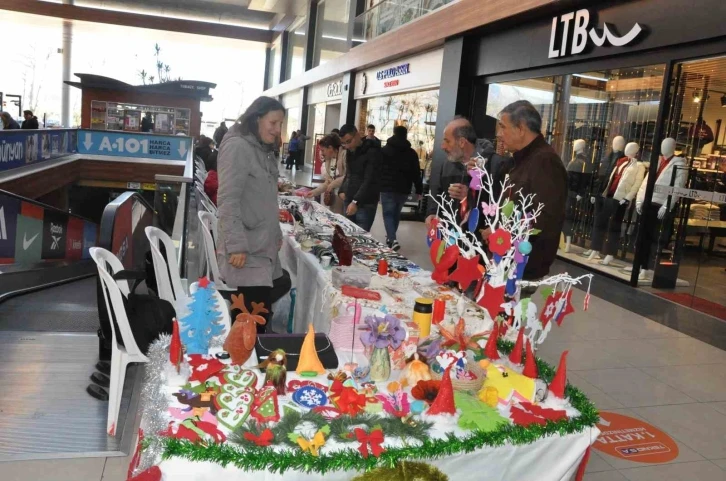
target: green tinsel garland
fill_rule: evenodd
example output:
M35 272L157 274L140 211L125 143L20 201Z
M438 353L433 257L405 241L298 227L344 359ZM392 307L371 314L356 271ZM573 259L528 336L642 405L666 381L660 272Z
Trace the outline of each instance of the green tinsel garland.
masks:
M474 432L468 437L459 439L450 434L446 439L433 440L426 438L421 444L409 447L389 448L378 458L373 457L363 458L357 450L350 449L316 457L306 452L294 451L276 452L267 448L249 446L242 450L227 444L215 444L207 446L173 438L162 438L166 448L163 458L182 457L192 461L209 461L225 466L230 464L247 471L259 470L283 473L289 470L321 473L345 470L368 471L378 467L395 468L401 460L430 460L462 453L468 453L484 447L498 447L508 442L514 445L530 444L544 437L552 435L563 436L580 432L595 425L599 419L598 411L582 392L568 384L566 394L574 408L582 414L577 418L526 427L514 425L503 425L499 430L488 432ZM541 360L537 360L540 377L549 383L556 370ZM499 351L509 354L513 348L513 342L498 340Z

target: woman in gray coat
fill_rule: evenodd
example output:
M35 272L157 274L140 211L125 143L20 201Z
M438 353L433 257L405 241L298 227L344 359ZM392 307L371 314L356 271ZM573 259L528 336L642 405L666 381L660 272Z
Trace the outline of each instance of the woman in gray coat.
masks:
M252 312L252 303L262 303L270 311L273 279L281 273L278 258L278 251L282 243L277 196L278 164L274 155L275 141L280 136L284 115L284 107L277 100L267 97L258 97L224 137L218 153L218 218L219 243L217 256L221 275L227 285L238 288L236 294L243 294L246 307ZM265 326L258 326L258 332L265 332ZM226 298L235 292L225 292ZM238 314L233 311L232 320ZM264 316L269 320L269 313Z

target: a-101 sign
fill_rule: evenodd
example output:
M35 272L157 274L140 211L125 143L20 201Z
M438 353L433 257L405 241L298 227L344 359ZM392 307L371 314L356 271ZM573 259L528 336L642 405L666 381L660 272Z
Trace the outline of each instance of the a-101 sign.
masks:
M80 131L78 138L78 149L79 153L87 154L141 158L147 158L185 161L191 145L191 138L183 136L168 136L145 134L133 134L121 132Z
M616 36L609 28L607 23L603 24L602 33L595 27L590 26L592 14L586 9L582 9L568 13L553 18L552 23L549 50L549 58L559 58L583 53L590 42L599 47L609 45L619 47L625 46L635 41L638 36L643 32L643 28L637 23L623 36Z

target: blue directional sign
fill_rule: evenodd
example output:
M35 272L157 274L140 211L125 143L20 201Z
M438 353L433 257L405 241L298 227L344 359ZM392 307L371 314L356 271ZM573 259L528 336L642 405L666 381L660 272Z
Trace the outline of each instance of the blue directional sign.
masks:
M86 154L140 158L185 161L191 146L191 138L184 136L173 136L146 134L134 134L122 132L87 131L81 130L78 134L78 153Z

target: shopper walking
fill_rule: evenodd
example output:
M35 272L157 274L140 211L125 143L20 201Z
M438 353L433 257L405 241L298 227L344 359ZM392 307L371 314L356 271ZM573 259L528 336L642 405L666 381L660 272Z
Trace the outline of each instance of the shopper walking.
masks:
M20 125L16 122L8 112L0 112L0 118L2 121L4 131L5 130L11 130L20 129Z
M213 135L213 139L215 143L217 146L221 146L221 144L225 134L228 132L228 129L225 122L223 120L215 131Z
M376 129L375 125L371 124L369 124L366 129L366 139L375 143L379 148L381 147L381 143L380 139L375 136Z
M567 173L560 157L550 145L546 143L541 133L542 120L540 114L530 102L524 100L515 102L505 107L499 114L497 137L506 150L513 153L514 165L509 178L513 186L510 192L510 198L514 201L520 190L522 195L534 195L534 205L542 203L544 207L534 227L542 231L537 235L529 238L533 247L523 275L524 280L534 280L547 276L556 256L565 216L565 208L567 196ZM524 297L530 297L535 290L526 288L521 292Z
M30 110L26 110L23 112L24 116L24 121L22 122L21 129L32 130L39 129L39 122L37 117L32 114L34 113Z
M310 140L310 137L304 134L302 130L298 130L297 133L298 145L295 160L295 165L298 171L303 169L304 165L305 149L305 141Z
M292 132L288 145L288 156L286 160L286 170L291 170L294 164L296 166L297 153L299 146L299 142L297 130Z
M347 150L347 162L345 178L343 182L344 188L340 196L344 201L346 216L360 227L366 231L370 231L375 218L379 197L379 188L378 179L381 162L381 152L376 143L367 139L363 139L355 126L351 124L345 124L340 130L342 146Z
M277 195L278 165L273 154L274 144L281 133L285 110L281 103L270 97L259 97L250 106L224 137L218 157L219 188L217 198L218 202L219 234L218 259L221 275L226 284L235 288L237 294L242 294L248 310L252 311L252 303L261 303L271 312L273 279L279 277L278 251L282 244ZM265 325L258 325L258 332L265 332ZM263 315L268 321L271 317L271 313ZM233 292L224 292L231 297ZM237 315L233 311L232 320Z
M393 131L393 136L388 139L386 145L382 150L380 178L380 193L384 223L386 231L386 244L395 251L400 250L400 244L397 239L397 231L399 226L402 209L414 185L417 198L420 199L423 189L418 156L407 139L407 129L403 126L396 126Z

